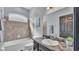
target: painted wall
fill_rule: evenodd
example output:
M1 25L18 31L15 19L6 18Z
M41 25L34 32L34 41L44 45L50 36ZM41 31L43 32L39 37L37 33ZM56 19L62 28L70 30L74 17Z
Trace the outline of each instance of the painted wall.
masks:
M43 17L46 13L46 8L44 7L34 7L36 8L32 8L30 12L30 19L31 23L30 24L33 37L40 36L44 35L43 34L43 27L42 20L43 22ZM40 24L40 29L37 29L34 25L35 20L36 22L35 18L38 17L40 17L40 21L41 19L40 23L41 25Z
M32 8L30 12L30 17L34 17L39 16L41 17L45 15L46 13L46 7L34 7L36 8Z
M48 15L46 15L47 25L47 34L50 34L49 29L52 24L54 27L54 31L53 35L55 36L59 36L59 30L60 32L59 27L60 29L59 24L59 17L62 16L70 14L73 14L73 8L71 7L67 7L63 9L55 12Z
M1 35L2 31L0 29L0 43L1 41ZM1 7L0 9L0 21L1 19Z
M0 7L0 16L1 24L2 30L0 30L0 42L3 42L3 30L4 32L3 25L2 14L2 7Z

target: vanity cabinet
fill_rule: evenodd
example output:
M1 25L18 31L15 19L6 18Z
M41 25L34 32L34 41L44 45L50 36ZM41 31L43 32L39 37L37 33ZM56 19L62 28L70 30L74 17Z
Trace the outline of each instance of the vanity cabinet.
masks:
M44 46L40 44L39 45L39 51L53 51Z
M39 51L39 43L37 43L34 39L33 43L34 42L33 50L35 51Z
M33 49L35 51L53 51L44 46L34 40L34 44Z

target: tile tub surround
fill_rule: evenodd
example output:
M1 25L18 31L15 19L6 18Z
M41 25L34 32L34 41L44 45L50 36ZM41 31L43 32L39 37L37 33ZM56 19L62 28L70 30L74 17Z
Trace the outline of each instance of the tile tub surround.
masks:
M29 28L28 23L20 22L12 21L8 21L8 20L4 22L4 41L8 41L15 40L21 38L25 38L30 37L30 32Z

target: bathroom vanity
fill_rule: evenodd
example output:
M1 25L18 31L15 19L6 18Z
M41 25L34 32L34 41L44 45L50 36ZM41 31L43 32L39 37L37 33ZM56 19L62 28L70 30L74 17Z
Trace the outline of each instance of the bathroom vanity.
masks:
M44 39L40 37L41 38L35 38L33 39L34 43L34 45L33 50L36 51L72 51L72 49L70 47L68 48L65 47L64 42L59 42L59 45L55 46L53 46L47 45L42 42L43 39L44 41Z

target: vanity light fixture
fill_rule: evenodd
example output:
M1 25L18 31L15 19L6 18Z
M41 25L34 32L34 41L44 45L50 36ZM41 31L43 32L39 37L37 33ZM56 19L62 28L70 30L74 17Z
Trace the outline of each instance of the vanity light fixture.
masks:
M53 9L55 7L47 7L47 10Z

